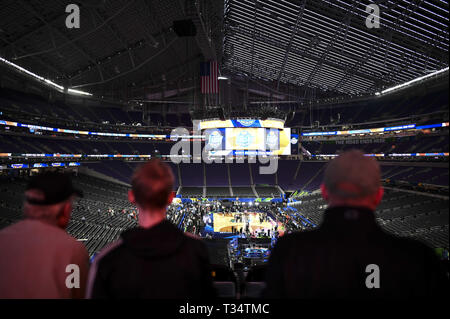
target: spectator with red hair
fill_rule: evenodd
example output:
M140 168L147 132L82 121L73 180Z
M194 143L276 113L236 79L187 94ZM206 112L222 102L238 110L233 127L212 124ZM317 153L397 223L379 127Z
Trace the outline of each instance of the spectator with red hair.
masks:
M88 297L104 299L143 298L210 298L214 296L215 292L213 287L208 255L206 246L199 239L186 235L166 219L166 209L173 199L173 187L174 179L172 171L168 165L159 160L155 159L143 165L136 170L132 178L132 187L128 195L129 199L138 209L138 221L139 227L126 231L121 235L121 239L105 248L96 258L91 268L88 284Z

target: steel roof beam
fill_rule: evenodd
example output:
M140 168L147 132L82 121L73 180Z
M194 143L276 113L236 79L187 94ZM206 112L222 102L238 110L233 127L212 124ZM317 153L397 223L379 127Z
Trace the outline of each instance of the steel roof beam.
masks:
M251 69L250 73L252 77L253 76L253 72L254 54L255 56L254 48L255 36L254 38L256 27L257 12L258 6L258 0L255 0L254 12L253 21L252 40L251 49L250 54L251 52Z
M344 27L349 25L351 21L351 14L353 13L354 9L356 6L355 1L352 2L353 6L351 7L352 8L347 10L344 18L339 25L338 29L335 31L334 35L331 40L328 44L327 47L321 56L314 69L310 74L307 80L307 83L310 83L314 77L320 70L322 68L323 62L326 58L329 52L330 52L330 48L333 47L338 38L343 30Z
M397 48L403 50L407 50L410 52L415 52L415 48L418 42L423 44L427 40L416 38L418 37L413 35L418 32L409 28L404 28L405 30L400 29L402 28L395 28L395 21L390 20L386 18L387 16L393 19L397 19L397 18L384 12L383 19L385 27L389 28L394 30L394 36L397 42L394 42L394 46L399 47ZM362 9L357 9L356 15L363 20L366 18L366 13ZM373 41L376 39L372 39L375 35L367 34L367 41L372 40ZM411 4L403 11L409 12L408 17L416 11L410 12L409 8ZM315 2L314 5L316 5L319 10L324 4ZM336 2L329 2L329 5L337 6ZM335 6L336 12L342 9ZM448 43L445 48L440 48L448 51ZM429 39L432 38L427 37L423 34L418 34ZM415 43L411 43L412 39L417 41ZM338 0L340 4L344 2ZM408 21L403 22L408 24ZM404 41L410 41L408 43ZM411 49L412 46L414 49ZM355 29L359 31L361 30Z
M51 25L43 18L41 14L34 10L30 5L26 3L22 0L18 0L24 8L35 16L44 23L51 29L55 31L62 37L67 41L72 41L67 36L57 29L55 28ZM74 48L78 50L82 55L96 65L98 71L101 79L103 80L103 74L100 68L97 64L93 57L89 55L86 51L74 43L71 44L73 44Z
M34 26L31 28L32 30L27 32L23 34L11 41L9 41L5 48L9 47L7 46L15 45L22 40L26 39L27 38L32 35L41 31L48 26L46 23L41 23L43 24L38 27ZM58 15L56 18L55 18L48 22L50 24L54 23L55 22L62 17L66 17L66 13Z
M203 2L203 7L200 9L199 0L186 2L191 6L187 8L186 16L191 18L196 26L197 30L196 41L201 51L207 60L213 60L217 61L217 56L216 52L208 33L210 30L204 21L203 16L207 16L208 12L203 12L203 8L206 11L207 2Z
M42 60L41 58L34 56L35 57L30 57L33 59L44 67L51 70L60 76L65 76L63 71L62 71L51 65ZM8 40L1 38L0 39L2 41L3 41L14 50L20 50L20 51L25 53L26 51L23 49L18 47L12 42Z
M337 87L345 85L347 81L351 78L354 72L356 71L372 57L374 53L379 47L381 43L380 39L379 39L376 46L372 45L369 50L365 52L364 56L350 69L348 70L342 79L336 86ZM409 4L408 7L404 10L400 16L398 16L395 22L395 26L396 28L400 28L402 24L409 16L413 11L409 11ZM416 4L415 8L416 10L418 6ZM386 49L386 53L387 55L387 51Z
M157 52L153 55L149 57L134 68L127 70L127 71L111 77L100 81L82 84L76 85L72 87L74 88L78 88L97 85L107 83L118 78L122 77L135 71L136 71L141 68L146 64L166 51L177 39L178 38L174 38L165 46L159 51Z
M293 28L292 33L289 40L288 46L286 47L286 51L283 60L277 80L277 90L278 90L280 82L281 77L285 68L292 45L293 41L293 39L297 33L298 30L301 24L302 19L306 3L306 0L304 0L300 8L295 25Z
M110 22L109 17L106 17L106 18L101 15L97 9L93 8L91 11L95 17L96 17L101 20L101 24L105 24L106 26L120 43L123 48L127 48L128 46L127 42L123 39L121 35L118 33ZM128 58L129 56L130 63L133 69L136 67L134 58L131 50L127 50ZM104 80L103 76L101 79Z
M286 51L286 46L277 39L273 39L267 34L262 34L258 30L255 35L255 39L264 43L269 44L282 49ZM311 53L306 52L300 48L292 47L290 50L290 52L296 55L304 57L318 62L321 58ZM328 60L323 60L323 64L332 66L344 71L346 70L346 66L339 63ZM359 72L356 74L371 81L375 81L378 77L363 73ZM237 32L250 36L249 32L241 28L236 28Z
M255 70L259 73L261 77L269 79L276 80L275 76L277 73L275 68L268 67L264 65L261 65L257 63L254 63ZM247 68L247 73L250 69L249 61L237 58L238 68L229 66L226 68L232 70L241 71ZM329 85L319 85L313 83L312 86L321 87L331 91L336 91L349 93L350 91L342 89L335 89ZM288 76L292 79L298 79L299 75L288 72L285 72L287 76ZM304 85L305 81L295 82L292 80L290 81L298 85ZM329 77L334 77L330 73ZM252 78L256 80L256 75ZM335 78L337 82L340 79Z
M339 60L340 64L345 66L344 70L354 69L355 67L358 69L362 68L365 63L360 63L361 59L356 57L360 55L365 56L366 51L361 51L362 45L361 41L362 39L362 31L351 26L352 30L352 39L344 35L344 39L347 45L345 47L346 51L343 53L347 53L348 50L355 52L355 56L348 59L346 54L340 54ZM394 54L389 54L389 60L387 60L387 54L381 54L371 50L373 54L370 65L360 70L361 72L368 73L363 70L371 71L375 67L379 68L379 73L385 73L393 70L391 69L393 68L387 69L389 65L393 66L402 63L403 55L400 55L400 50L393 47L391 48ZM236 5L239 10L234 9L233 15L229 18L233 21L242 19L241 24L248 25L249 18L244 18L247 13L247 17L251 12L246 13L247 9L243 10L240 10L246 6L245 2L239 2L240 7ZM269 33L273 36L272 31L276 33L282 33L286 34L283 29L285 29L284 25L280 24L278 28L270 30L271 24L270 20L272 20L273 16L278 20L280 19L278 11L273 11L271 16L266 16L266 20L262 28L267 29ZM309 16L305 16L305 24L307 18L309 22L305 26L307 29L314 25L313 20L319 18L325 18L321 24L322 30L325 25L327 20L333 22L332 18L318 14L315 12L308 10ZM415 61L418 66L421 65L425 66L427 59L432 60L434 65L437 61L429 56L425 58L423 55L417 56L417 52L410 52L418 58ZM410 69L404 69L398 76L400 82L418 74ZM369 41L372 48L374 46L379 47L380 36L375 36ZM338 51L340 50L331 48L327 55L330 60L331 51ZM286 35L277 35L275 36L284 39L289 37ZM332 33L326 34L322 33L322 36L328 37ZM378 79L381 74L372 75ZM347 25L346 32L349 36L348 31L349 25ZM292 13L288 18L292 21ZM396 44L394 44L399 48L405 48ZM224 49L229 52L229 48L227 47ZM267 11L267 5L263 8ZM356 15L364 17L359 13ZM308 30L311 34L314 31ZM242 45L237 44L236 48ZM411 15L411 10L407 12ZM354 66L349 67L349 63ZM301 44L301 38L298 39ZM272 12L272 9L268 10ZM338 10L334 11L338 13ZM356 64L354 61L356 58ZM382 66L386 64L386 67ZM267 26L270 26L268 29Z

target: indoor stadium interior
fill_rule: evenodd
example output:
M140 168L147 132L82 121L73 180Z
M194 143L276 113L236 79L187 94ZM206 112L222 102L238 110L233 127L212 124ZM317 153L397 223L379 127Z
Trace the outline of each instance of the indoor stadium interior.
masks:
M0 7L0 233L24 219L27 185L33 177L45 172L61 172L71 176L74 187L82 190L85 196L75 199L66 232L86 248L91 264L110 243L120 242L122 233L141 227L141 207L129 199L134 171L154 158L166 163L173 173L173 198L167 209L167 220L182 232L199 240L207 247L213 284L219 298L256 300L264 295L270 258L280 238L319 231L328 207L328 200L322 195L328 164L351 150L358 150L378 164L384 195L374 213L377 225L393 238L410 238L433 250L448 278L449 222L449 1L251 0L80 0L76 2L51 0L5 0Z

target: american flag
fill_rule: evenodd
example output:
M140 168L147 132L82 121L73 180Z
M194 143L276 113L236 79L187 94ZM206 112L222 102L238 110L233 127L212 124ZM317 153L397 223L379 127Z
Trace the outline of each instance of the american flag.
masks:
M218 65L217 61L212 61L208 62L202 62L200 65L201 87L201 94L215 94L219 93L219 83L218 78L219 74L218 69Z

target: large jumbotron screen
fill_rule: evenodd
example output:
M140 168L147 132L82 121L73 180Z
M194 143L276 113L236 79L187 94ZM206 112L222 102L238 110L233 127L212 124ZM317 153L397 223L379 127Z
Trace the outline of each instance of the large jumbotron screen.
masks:
M235 120L204 120L198 122L198 126L205 138L206 143L214 149L210 151L210 155L254 155L258 154L283 155L291 155L291 128L284 128L284 121L273 119L264 120L250 119L237 119ZM297 147L297 142L295 139L295 147Z

